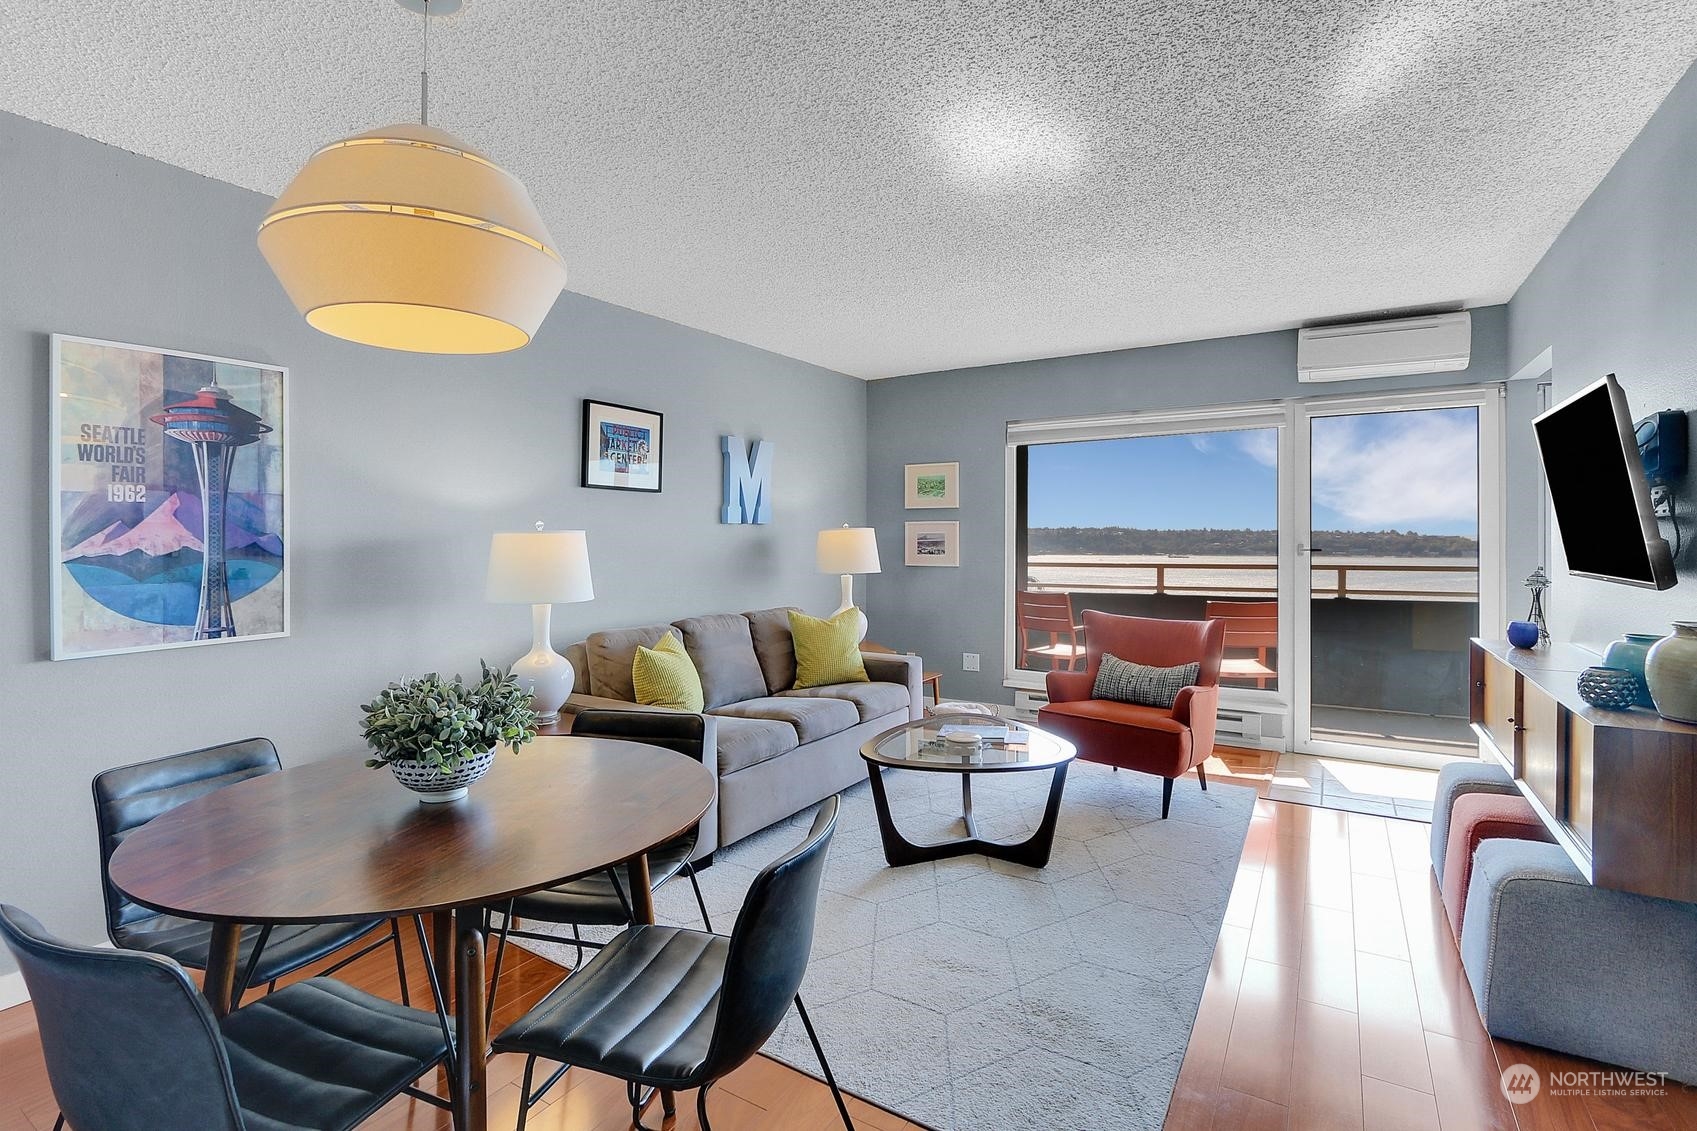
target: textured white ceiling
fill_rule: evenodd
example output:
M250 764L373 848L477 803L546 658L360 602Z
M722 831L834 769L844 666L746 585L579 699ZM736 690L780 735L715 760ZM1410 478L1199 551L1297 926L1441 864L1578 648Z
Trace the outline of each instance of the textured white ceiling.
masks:
M1505 300L1697 54L1697 0L1000 0L468 0L460 14L436 20L432 46L433 121L493 155L525 180L569 261L571 289L865 378L1242 333L1386 308ZM389 0L53 0L0 7L0 108L273 195L320 143L415 114L420 20Z

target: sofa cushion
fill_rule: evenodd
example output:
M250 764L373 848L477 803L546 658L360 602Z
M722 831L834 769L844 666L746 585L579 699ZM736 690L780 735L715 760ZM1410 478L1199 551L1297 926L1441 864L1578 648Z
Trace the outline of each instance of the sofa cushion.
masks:
M766 682L754 649L749 620L740 614L715 614L676 621L675 626L682 634L684 643L701 679L706 709L766 695Z
M850 682L859 682L868 680L859 646L861 615L858 609L851 607L827 619L815 618L793 610L788 615L797 658L796 687L811 687Z
M573 666L574 680L572 690L573 694L591 694L587 647L582 641L569 644L564 653L565 658Z
M1047 704L1039 711L1038 726L1074 743L1083 760L1103 762L1175 777L1189 767L1192 744L1191 730L1171 717L1171 712L1159 708L1102 700L1086 700Z
M1183 688L1194 685L1200 673L1200 662L1164 667L1151 666L1121 659L1110 652L1103 652L1095 680L1091 698L1171 709Z
M910 706L910 696L906 686L885 682L867 682L828 685L780 692L780 697L809 698L826 698L846 701L853 704L858 711L861 722L898 712L906 713Z
M716 720L719 775L723 776L763 762L794 749L799 745L796 730L787 723L762 719L715 715Z
M709 712L717 717L728 718L762 719L786 724L793 728L800 743L808 743L846 730L860 723L861 717L855 705L845 700L830 698L762 697L725 705Z
M638 646L633 663L632 675L637 701L646 706L661 706L687 712L700 712L704 705L701 681L684 646L675 634L668 633L652 648Z
M794 687L797 672L795 649L788 618L791 607L781 607L743 613L744 617L749 621L754 648L764 676L768 694L776 694Z
M677 631L668 625L652 625L593 633L585 641L589 673L589 692L597 696L634 702L635 698L632 669L636 648L640 646L653 647L666 633Z

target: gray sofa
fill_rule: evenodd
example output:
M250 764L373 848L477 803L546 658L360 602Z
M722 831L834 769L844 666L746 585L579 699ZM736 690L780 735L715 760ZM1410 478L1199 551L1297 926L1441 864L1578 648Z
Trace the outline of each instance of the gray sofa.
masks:
M779 821L866 777L858 749L871 735L922 716L921 660L910 656L862 653L869 681L795 690L796 658L785 607L745 613L699 616L673 622L595 633L566 650L577 677L564 712L591 709L664 710L636 705L631 669L637 646L653 647L668 632L680 637L701 678L705 698L706 745L718 775L718 796L702 825L697 858Z

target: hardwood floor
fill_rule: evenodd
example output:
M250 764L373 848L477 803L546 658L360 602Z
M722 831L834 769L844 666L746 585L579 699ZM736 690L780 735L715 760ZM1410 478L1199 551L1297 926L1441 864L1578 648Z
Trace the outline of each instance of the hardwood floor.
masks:
M1167 1131L1281 1128L1291 1131L1595 1131L1697 1131L1697 1091L1670 1081L1663 1097L1552 1096L1547 1086L1530 1104L1510 1105L1499 1088L1502 1068L1523 1062L1542 1072L1602 1070L1596 1063L1491 1038L1481 1026L1429 865L1429 824L1280 802L1265 797L1276 764L1270 752L1224 750L1209 761L1208 777L1255 787L1261 795L1166 1123Z
M1530 1104L1510 1106L1499 1089L1501 1067L1524 1062L1541 1071L1598 1069L1589 1062L1491 1039L1481 1028L1429 869L1426 824L1270 801L1263 796L1257 807L1166 1124L1168 1131L1332 1131L1697 1131L1697 1092L1673 1083L1662 1097L1556 1097L1547 1088ZM757 1057L714 1089L710 1111L718 1131L832 1131L841 1126L825 1085L776 1061ZM56 1111L37 1044L33 1012L27 1004L0 1013L0 1131L50 1131ZM620 1082L575 1070L530 1115L535 1131L613 1131L630 1126ZM562 969L526 951L510 951L495 1027L506 1024L558 982ZM1209 761L1209 777L1266 790L1276 764L1273 754L1225 750ZM491 1127L511 1127L516 1117L522 1059L498 1055L490 1062ZM446 1113L403 1098L366 1124L375 1131L449 1131ZM392 961L380 952L345 970L347 980L386 997L398 992ZM869 1131L924 1131L919 1125L851 1098L856 1125ZM698 1131L691 1095L681 1096L675 1131ZM414 1000L427 999L419 956L410 954Z

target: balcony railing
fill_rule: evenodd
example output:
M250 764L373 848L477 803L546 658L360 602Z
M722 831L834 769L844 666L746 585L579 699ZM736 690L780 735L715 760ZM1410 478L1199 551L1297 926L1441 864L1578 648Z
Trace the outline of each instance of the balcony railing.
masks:
M1277 564L1268 558L1166 558L1068 557L1040 555L1028 558L1026 588L1041 591L1120 593L1165 596L1218 596L1232 598L1277 598ZM1454 560L1361 559L1311 563L1310 597L1471 603L1478 600L1478 564Z

